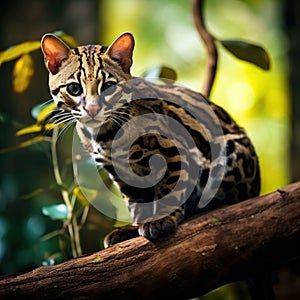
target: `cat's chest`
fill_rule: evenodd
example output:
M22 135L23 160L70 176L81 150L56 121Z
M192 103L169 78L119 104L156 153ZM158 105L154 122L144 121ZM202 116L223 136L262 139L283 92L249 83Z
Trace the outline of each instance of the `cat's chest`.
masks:
M99 166L103 167L106 163L110 162L110 151L112 140L112 138L105 138L102 132L102 135L99 128L93 128L79 122L76 125L76 129L79 137L84 147L89 153Z

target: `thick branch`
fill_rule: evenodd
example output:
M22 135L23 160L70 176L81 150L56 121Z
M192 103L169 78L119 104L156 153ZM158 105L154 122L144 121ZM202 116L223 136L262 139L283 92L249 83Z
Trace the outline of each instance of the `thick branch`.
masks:
M33 299L125 299L151 299L168 293L168 298L173 299L191 298L205 293L217 287L229 282L246 278L262 270L269 270L278 265L299 255L300 251L300 181L270 194L206 213L182 224L175 235L155 242L149 241L142 237L127 241L91 255L70 260L62 264L50 267L41 267L25 274L5 277L0 280L0 299L8 299L26 297Z

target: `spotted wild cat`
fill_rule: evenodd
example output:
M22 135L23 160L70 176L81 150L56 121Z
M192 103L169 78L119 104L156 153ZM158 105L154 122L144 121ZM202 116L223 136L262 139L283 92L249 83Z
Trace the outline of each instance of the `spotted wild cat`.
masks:
M105 240L105 247L139 235L154 239L175 232L177 225L184 219L201 211L211 209L219 205L235 203L259 195L260 179L258 159L253 146L248 136L223 109L208 100L201 94L182 87L169 84L160 85L149 82L144 79L132 77L130 73L134 40L130 33L123 33L108 47L97 45L89 45L71 49L63 42L52 34L46 34L42 39L42 48L49 73L49 83L51 94L58 107L65 113L69 113L76 122L76 129L84 146L100 167L105 168L120 189L126 201L133 220L137 224L125 226L110 233ZM134 184L140 179L144 180L142 185ZM157 180L151 186L151 180ZM150 160L156 158L155 163Z

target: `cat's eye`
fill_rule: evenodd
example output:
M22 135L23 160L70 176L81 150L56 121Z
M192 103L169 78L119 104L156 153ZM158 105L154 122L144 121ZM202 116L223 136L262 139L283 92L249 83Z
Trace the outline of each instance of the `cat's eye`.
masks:
M67 91L70 95L74 96L78 96L82 94L83 91L81 85L77 83L71 83L67 85Z
M109 94L110 94L114 92L115 90L115 88L116 82L110 81L106 81L108 82L104 82L102 85L101 89L102 93L104 90L109 90L107 91L108 93ZM110 89L110 90L107 89L111 88Z

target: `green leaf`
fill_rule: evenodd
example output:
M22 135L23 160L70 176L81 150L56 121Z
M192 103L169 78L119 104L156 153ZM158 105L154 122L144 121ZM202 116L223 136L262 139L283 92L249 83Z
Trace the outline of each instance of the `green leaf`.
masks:
M149 69L141 76L147 80L152 81L156 81L160 80L167 84L173 84L177 79L177 74L175 70L169 67L163 66L156 66L154 67Z
M42 212L44 215L49 217L54 220L67 220L69 215L69 212L67 206L64 204L57 204L53 205L42 207Z
M166 78L167 80L166 84L169 80L176 81L177 79L177 74L175 70L171 68L163 66L162 66L160 71L159 78L164 81Z
M28 87L34 73L34 65L32 57L28 54L24 54L17 60L14 66L13 71L13 88L15 92L19 93L23 93Z
M40 49L40 41L33 41L29 42L24 42L17 45L11 47L4 51L0 53L0 65L1 67L2 63L10 61L15 59L25 54L27 54L30 52Z
M254 64L255 65L263 69L264 70L269 70L270 68L270 59L268 54L266 50L262 47L245 41L237 40L220 40L221 43L224 47L227 50L235 56L240 59Z

